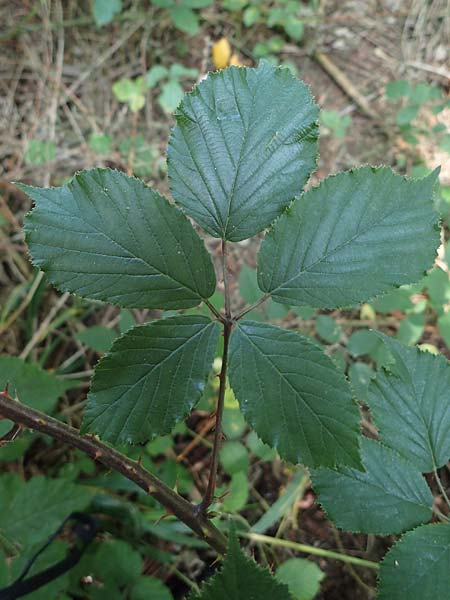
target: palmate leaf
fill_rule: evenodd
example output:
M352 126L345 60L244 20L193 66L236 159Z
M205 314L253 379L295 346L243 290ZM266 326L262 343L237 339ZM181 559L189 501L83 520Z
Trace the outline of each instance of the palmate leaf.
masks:
M299 197L275 223L262 242L258 260L258 282L261 290L271 295L275 301L293 305L309 305L322 308L335 308L358 304L402 284L418 281L432 264L439 244L438 218L433 208L433 187L439 170L422 180L408 180L396 174L389 168L363 167L326 178L320 185Z
M113 344L110 352L97 364L84 417L82 430L97 433L104 439L114 444L122 442L135 443L147 441L154 436L169 433L177 422L181 421L190 411L202 394L216 351L219 326L206 317L185 315L168 318L129 330Z
M189 600L264 600L270 598L270 600L292 600L288 586L275 579L268 569L261 568L254 560L246 556L239 546L236 536L232 534L229 539L228 548L222 568L208 581L204 584L199 594L193 593L189 596Z
M371 381L367 400L382 441L413 463L421 472L429 472L444 465L450 458L450 363L442 356L436 356L415 348L408 348L389 337L377 332L391 354L394 362L389 364L387 371L379 372L375 379Z
M379 575L379 589L377 600L413 600L444 599L449 598L450 588L450 524L436 523L422 526L405 534L400 541L395 544L387 554L381 564Z
M231 241L238 241L255 235L270 224L303 188L316 163L318 128L318 109L306 85L294 78L288 69L276 68L262 61L257 68L232 67L211 74L186 95L176 113L177 124L170 139L168 149L168 171L171 191L175 201L211 235Z
M344 376L322 350L306 338L294 333L266 324L250 321L240 321L231 336L229 374L230 382L244 416L264 442L277 449L281 457L294 463L301 463L311 466L334 466L338 463L360 468L358 448L359 418L358 408L353 401L349 386Z
M420 472L410 463L404 460L395 452L373 440L361 438L361 457L365 472L340 466L337 471L323 468L312 470L311 475L315 491L319 494L319 501L325 509L330 519L339 527L348 531L385 535L399 533L428 521L432 515L433 496Z
M210 258L200 238L183 214L160 195L136 179L110 169L95 169L79 172L67 185L57 188L41 188L19 185L35 202L36 207L26 218L25 228L30 252L35 264L46 272L51 282L61 290L69 291L88 298L110 302L125 307L165 308L170 309L194 307L213 294L215 286L215 273Z

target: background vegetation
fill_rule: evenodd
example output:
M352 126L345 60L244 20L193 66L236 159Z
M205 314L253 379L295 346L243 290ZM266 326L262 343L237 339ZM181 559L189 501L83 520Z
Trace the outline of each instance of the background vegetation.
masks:
M175 109L183 93L210 70L230 64L255 65L261 58L286 66L308 83L322 108L320 162L312 183L335 171L361 163L388 164L400 172L419 177L441 164L441 188L436 200L445 227L437 263L418 285L405 287L355 311L319 311L268 303L251 317L269 321L312 335L349 376L357 397L363 402L370 375L387 361L382 344L369 329L378 328L409 345L418 343L430 351L450 357L450 248L447 244L450 213L450 3L446 0L314 0L299 2L291 0L85 0L14 0L0 5L0 387L9 382L22 401L79 426L92 367L120 331L161 316L161 311L122 310L55 292L29 263L21 229L30 201L9 182L20 181L37 185L61 185L78 169L104 164L139 176L161 191L168 193L164 152ZM30 598L51 598L181 598L214 570L210 551L177 522L165 516L160 506L123 478L107 472L82 455L35 433L8 434L11 424L0 422L0 481L0 588L18 573L34 549L43 544L71 510L90 508L102 521L103 531L78 567ZM300 550L299 543L378 561L395 539L338 533L315 500L306 470L282 462L247 429L231 390L227 390L220 494L214 510L228 514L242 529L249 550L294 587L296 600L372 598L376 571ZM171 435L125 451L193 501L199 501L206 482L217 380L212 374L207 392L185 426L177 426ZM241 296L250 304L259 298L254 265L258 240L232 244L229 263ZM37 568L63 557L70 540L63 538L54 543ZM218 240L207 239L209 250L219 252ZM450 486L449 470L442 473L443 485ZM211 299L221 308L221 293ZM435 507L446 515L445 503ZM363 426L372 429L369 416Z

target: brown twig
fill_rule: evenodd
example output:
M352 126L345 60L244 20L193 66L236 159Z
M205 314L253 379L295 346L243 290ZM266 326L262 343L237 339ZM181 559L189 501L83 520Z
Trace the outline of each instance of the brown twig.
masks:
M183 522L220 554L225 554L227 545L227 541L224 535L192 504L182 497L145 469L136 461L132 460L90 435L81 435L78 430L43 413L12 399L6 391L0 393L0 417L8 419L25 428L31 429L47 435L70 446L80 450L109 469L119 473L136 484L162 504L167 510Z

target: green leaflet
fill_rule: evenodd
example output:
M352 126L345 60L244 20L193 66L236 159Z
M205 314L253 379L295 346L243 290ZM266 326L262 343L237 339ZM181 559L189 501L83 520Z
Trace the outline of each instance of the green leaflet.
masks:
M395 362L389 365L389 371L378 372L377 377L371 381L367 400L382 441L413 463L421 472L429 472L444 465L450 459L450 363L442 356L436 356L415 348L408 348L393 339L378 332L377 334L390 352Z
M445 599L449 598L450 584L450 524L438 523L421 526L405 534L389 551L382 562L379 574L379 591L377 599L382 600L412 600Z
M361 438L361 457L365 472L340 466L338 471L323 469L312 470L311 477L320 502L326 510L330 519L339 527L348 531L385 535L399 533L428 521L432 515L433 496L423 477L412 464L404 460L395 452L373 440Z
M228 550L221 569L208 581L202 587L200 595L193 593L189 596L189 600L264 600L268 598L272 600L292 600L288 587L274 578L268 569L263 569L252 559L246 556L240 548L236 536L232 533L229 539Z
M250 321L240 321L233 332L230 343L230 355L229 374L230 382L243 414L264 442L277 449L280 455L288 461L313 466L333 466L343 463L358 468L360 464L358 451L359 413L344 375L338 370L332 360L324 354L320 348L304 337L271 325Z
M295 305L309 305L322 308L334 308L358 304L402 284L418 281L432 264L439 244L438 218L433 208L433 189L439 170L421 180L408 180L386 167L363 167L326 178L320 185L299 197L275 223L262 242L258 260L258 282L262 291L270 294L275 301Z
M30 252L35 264L47 273L50 281L57 287L88 298L110 302L125 307L165 308L170 309L194 307L213 294L215 287L215 275L211 260L201 240L184 215L161 196L136 179L111 169L94 169L80 172L66 185L58 188L37 188L19 185L36 203L34 210L27 216L25 228Z
M97 363L83 423L83 430L97 433L104 439L114 444L124 442L133 443L144 442L157 435L163 435L170 432L176 423L185 418L201 395L215 355L218 337L219 326L206 317L185 315L164 319L131 329L116 341L107 355Z
M211 74L184 97L176 113L177 124L170 139L168 149L168 169L171 191L175 201L211 235L232 241L238 241L253 236L269 225L302 189L316 165L318 128L318 109L306 85L298 80L285 68L276 68L264 61L256 68L231 67Z

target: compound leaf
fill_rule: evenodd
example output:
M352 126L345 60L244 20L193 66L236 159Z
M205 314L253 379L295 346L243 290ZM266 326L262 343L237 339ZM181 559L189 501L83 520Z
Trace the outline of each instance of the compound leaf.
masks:
M436 356L416 348L409 348L379 332L378 335L392 355L394 362L389 364L389 370L378 372L377 376L370 384L367 400L376 425L379 429L381 440L409 460L422 472L429 472L444 465L450 459L450 363L442 356Z
M147 441L154 436L169 433L177 422L185 417L200 398L215 355L219 325L202 316L186 315L164 319L131 329L116 341L107 355L97 363L83 423L83 430L97 433L104 439L114 444L122 442L135 443Z
M366 166L327 178L317 187L307 192L295 201L273 226L262 243L258 260L258 282L261 290L271 295L275 301L292 305L309 305L322 308L334 308L358 304L402 284L418 281L432 264L439 244L439 230L433 206L433 188L438 171L421 180L408 180L386 167L374 168Z
M377 598L381 600L422 600L436 598L447 598L450 590L450 525L442 523L424 525L407 533L390 550L382 561L379 576L379 592Z
M362 438L361 449L361 457L365 472L341 466L337 471L323 468L312 471L311 475L315 490L330 519L339 527L348 531L385 535L399 533L428 521L432 515L433 496L423 477L412 464L402 459L397 453L373 440Z
M112 169L95 169L79 172L67 185L57 188L41 188L19 185L35 202L36 206L26 219L27 242L35 264L46 272L51 282L62 290L72 292L88 298L110 302L121 306L171 309L192 307L213 294L215 286L214 270L209 256L201 240L184 215L161 196L138 180Z
M188 600L259 600L267 598L274 600L292 600L288 587L274 578L268 569L263 569L252 559L246 556L240 548L236 536L232 534L229 540L227 553L221 569L208 581L203 585L199 594L193 593Z
M170 139L168 150L168 169L171 191L175 201L211 235L233 241L237 241L253 236L269 225L302 189L316 164L318 127L318 109L306 85L294 78L288 69L276 68L262 61L257 68L232 67L211 74L186 95L176 113L177 124Z
M229 375L231 385L245 417L264 442L277 449L280 455L291 462L314 466L334 466L338 464L346 464L359 468L358 437L359 412L344 375L338 370L332 360L323 353L321 349L304 337L271 325L250 321L240 321L231 336Z

